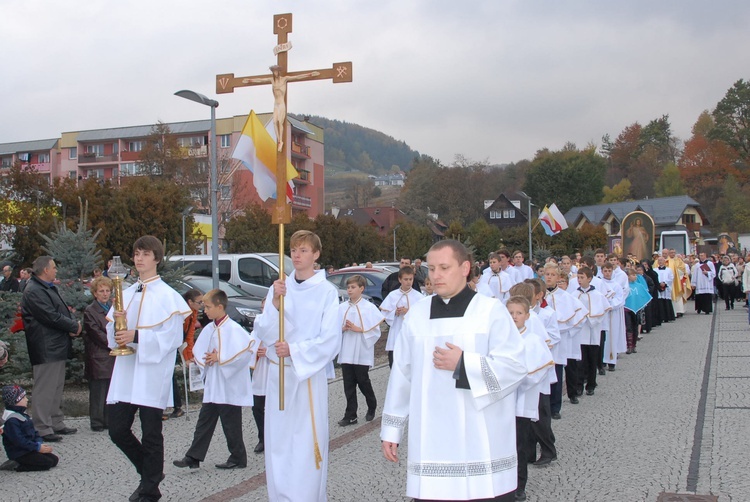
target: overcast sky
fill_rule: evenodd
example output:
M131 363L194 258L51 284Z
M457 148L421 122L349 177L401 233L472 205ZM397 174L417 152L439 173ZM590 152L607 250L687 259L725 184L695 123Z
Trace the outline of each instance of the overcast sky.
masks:
M246 76L266 73L275 60L272 15L288 12L294 13L289 71L328 68L335 62L353 61L354 82L334 85L328 81L289 84L289 112L319 115L374 128L450 165L457 153L471 159L502 163L531 158L539 148L559 149L567 141L599 144L603 133L616 137L625 126L669 114L674 133L684 141L702 109L712 109L736 80L750 77L750 2L663 1L411 0L156 0L82 1L0 0L0 143L59 137L61 132L209 118L209 108L172 96L176 90L191 89L219 100L218 118L272 110L273 100L269 86L236 89L234 94L215 95L215 75L225 73Z

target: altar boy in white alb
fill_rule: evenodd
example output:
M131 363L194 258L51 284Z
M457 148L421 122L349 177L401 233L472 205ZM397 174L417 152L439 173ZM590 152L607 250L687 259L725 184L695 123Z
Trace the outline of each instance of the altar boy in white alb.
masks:
M412 288L415 275L414 270L411 266L405 266L399 270L398 277L400 288L389 293L380 305L380 309L384 312L386 322L390 327L387 337L386 347L390 367L393 363L393 352L401 332L404 318L412 306L424 298L422 294Z
M402 333L396 343L393 365L388 385L382 421L381 436L384 456L390 461L398 462L398 449L408 420L409 427L406 495L421 500L484 500L514 501L517 481L517 460L515 442L515 390L527 374L524 343L506 308L497 300L477 294L465 285L472 263L470 254L459 241L444 240L433 245L427 256L430 277L434 285L436 295L412 306L405 319Z
M157 265L163 260L164 252L160 241L154 236L143 236L133 244L134 264L138 274L138 281L123 292L124 312L115 312L113 307L108 314L107 334L110 348L128 345L136 350L134 355L117 356L107 398L110 438L133 464L141 479L140 484L133 494L132 500L158 500L161 496L158 486L162 479L164 455L162 428L162 414L164 409L173 404L172 377L177 348L183 343L182 325L191 310L181 295L161 280L157 273ZM142 433L142 442L133 435L132 425L137 411L140 417ZM115 332L114 319L123 316L127 319L127 330Z
M219 469L245 468L247 464L247 455L242 432L242 406L253 406L253 392L249 369L255 362L255 347L259 344L241 326L226 314L228 299L225 292L215 288L204 295L204 311L208 318L213 321L204 328L194 346L195 362L201 369L205 382L203 402L195 429L193 441L183 459L174 461L174 465L181 468L198 468L200 462L204 460L218 420L220 419L230 455L227 461L216 465Z
M382 312L373 304L361 298L367 281L360 275L354 275L346 280L349 300L340 304L339 309L342 331L342 343L338 361L341 366L344 390L347 403L344 418L337 423L341 426L356 424L358 405L356 392L358 387L365 397L367 405L365 418L368 422L374 419L377 406L377 400L369 376L369 370L374 364L374 346L381 335L380 326L384 319Z
M318 502L327 500L326 488L329 434L328 425L328 382L326 376L326 368L340 351L341 335L338 313L339 304L337 289L326 280L325 270L314 271L314 263L320 257L321 246L320 239L314 233L303 230L294 233L290 240L291 256L295 269L288 277L277 280L269 291L263 313L255 319L254 334L267 348L266 355L270 363L266 392L265 433L265 458L268 498L273 501ZM279 357L284 357L285 373L285 404L283 412L279 410ZM279 342L279 310L280 296L284 296L285 342Z

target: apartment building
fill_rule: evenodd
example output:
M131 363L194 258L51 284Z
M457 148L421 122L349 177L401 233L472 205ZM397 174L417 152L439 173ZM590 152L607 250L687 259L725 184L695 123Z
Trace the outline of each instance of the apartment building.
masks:
M82 131L63 132L60 138L0 144L0 176L17 162L30 165L50 182L61 177L83 180L93 178L121 185L130 177L143 175L139 166L142 151L152 132L154 125L144 125ZM294 180L294 195L292 206L293 212L306 212L311 218L323 213L325 200L324 141L324 129L307 122L288 117L287 137L288 155L299 174ZM246 120L247 116L236 116L216 120L217 151L220 191L220 211L225 217L252 202L263 204L253 186L252 173L230 158ZM210 120L167 123L171 133L175 136L184 155L196 159L196 169L209 179ZM257 115L263 124L271 120L271 113ZM274 202L269 200L265 204L270 208Z

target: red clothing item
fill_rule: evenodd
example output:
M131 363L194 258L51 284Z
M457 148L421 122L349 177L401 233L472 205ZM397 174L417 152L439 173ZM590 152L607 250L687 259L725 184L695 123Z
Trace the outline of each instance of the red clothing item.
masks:
M183 326L183 333L184 341L188 343L183 353L185 360L193 360L193 352L195 329L199 312L192 310L190 315L185 320Z

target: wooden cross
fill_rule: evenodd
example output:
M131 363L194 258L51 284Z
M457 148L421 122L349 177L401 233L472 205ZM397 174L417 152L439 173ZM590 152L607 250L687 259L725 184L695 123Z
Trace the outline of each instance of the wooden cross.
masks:
M235 88L240 87L271 84L274 96L274 128L277 136L278 150L276 171L277 175L277 201L272 217L273 223L282 224L291 222L291 206L287 204L284 195L286 191L286 163L287 159L286 134L286 108L287 98L286 94L287 83L293 81L303 81L331 79L333 83L352 82L352 62L334 63L331 68L315 70L288 72L287 67L288 52L292 47L292 43L288 39L287 35L292 31L292 13L274 15L274 26L273 32L277 35L277 45L272 49L277 58L277 64L271 67L272 73L261 75L245 77L235 77L233 73L216 75L216 94L233 93Z
M277 195L271 222L279 225L279 277L284 278L284 223L291 223L291 205L286 202L287 181L286 176L287 154L286 129L287 83L293 81L301 81L330 79L335 83L352 82L352 62L334 63L330 69L291 72L287 71L287 53L293 46L286 36L292 31L292 13L274 15L274 34L277 34L277 44L273 51L277 58L277 64L271 67L272 74L236 78L233 74L221 74L216 77L216 94L232 93L236 87L271 84L274 97L274 109L273 118L277 141L276 169ZM285 370L284 357L279 357L279 409L284 411L284 374ZM279 341L284 343L284 295L279 300ZM316 468L320 468L321 458L317 441L315 447Z

